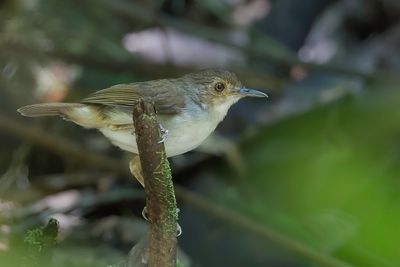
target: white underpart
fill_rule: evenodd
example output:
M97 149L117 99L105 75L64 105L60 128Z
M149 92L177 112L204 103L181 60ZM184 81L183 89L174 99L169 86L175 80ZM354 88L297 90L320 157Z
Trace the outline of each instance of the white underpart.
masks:
M197 147L211 134L226 115L230 107L240 99L236 97L231 97L229 100L217 106L211 107L201 107L189 100L187 100L186 107L186 111L180 113L180 115L170 116L158 116L158 120L169 132L168 137L164 144L166 149L167 156L170 157L190 151ZM106 137L110 139L113 144L124 150L138 154L137 144L131 130L120 130L116 131L108 128L101 128L100 130Z

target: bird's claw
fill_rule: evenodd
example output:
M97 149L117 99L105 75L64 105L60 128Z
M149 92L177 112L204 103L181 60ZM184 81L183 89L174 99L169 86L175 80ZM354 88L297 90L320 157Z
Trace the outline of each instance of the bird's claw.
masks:
M159 143L163 143L167 140L169 132L167 129L165 129L160 123L161 136L161 140L157 142Z
M147 221L149 221L149 219L147 215L147 206L145 206L142 211L142 217Z
M182 232L182 228L178 223L177 226L177 237L181 236L183 231Z
M183 232L182 229L182 228L179 224L178 222L177 224L177 237L181 236ZM179 207L178 209L177 207L177 213L181 212L180 211Z
M147 221L149 221L149 219L147 215L147 207L145 206L142 211L142 217ZM182 229L182 228L177 222L177 237L181 236L183 232ZM177 210L178 213L180 211L178 207Z

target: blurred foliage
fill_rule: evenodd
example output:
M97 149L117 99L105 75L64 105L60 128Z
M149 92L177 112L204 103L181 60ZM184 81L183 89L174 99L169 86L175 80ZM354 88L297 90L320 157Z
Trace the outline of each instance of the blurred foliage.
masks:
M243 156L246 160L248 173L234 185L235 192L232 196L231 187L222 194L220 188L214 193L217 200L222 201L229 207L234 207L257 220L282 231L318 249L344 258L358 266L396 266L400 261L397 245L400 233L395 229L400 220L398 211L400 187L398 180L399 166L398 133L400 129L398 106L400 94L395 88L398 81L378 80L368 86L368 91L358 95L350 96L302 115L281 122L260 132L257 136L242 145ZM231 176L230 170L225 168L218 175L223 177Z
M398 0L306 0L239 0L231 1L169 0L135 1L113 0L56 1L52 0L5 0L0 2L0 211L0 266L21 266L21 255L28 256L25 239L41 247L43 227L52 216L59 221L59 243L51 249L52 256L45 256L47 266L105 266L123 263L129 251L147 230L141 217L143 194L135 188L124 164L130 156L113 147L98 132L85 130L56 119L23 120L15 112L16 108L30 103L52 101L75 101L91 92L114 84L177 76L203 67L219 67L234 70L246 86L265 88L271 95L269 103L245 99L236 105L218 129L219 135L210 140L198 151L171 159L175 181L189 190L208 197L215 206L222 205L225 210L237 211L268 231L277 231L324 256L339 260L352 266L373 267L400 266L399 241L399 129L400 7ZM201 210L188 200L178 196L183 233L178 242L192 266L318 266L312 257L301 258L286 247L278 246L276 241L255 235L246 227L238 227L229 220L217 220L207 205ZM67 152L69 148L75 151L76 158ZM42 131L34 131L33 124Z
M51 251L54 246L58 243L57 239L58 233L58 221L54 219L50 219L46 226L30 230L26 234L24 240L28 247L28 253L24 254L25 261L25 265L30 266L42 266L48 264L49 260L51 257Z

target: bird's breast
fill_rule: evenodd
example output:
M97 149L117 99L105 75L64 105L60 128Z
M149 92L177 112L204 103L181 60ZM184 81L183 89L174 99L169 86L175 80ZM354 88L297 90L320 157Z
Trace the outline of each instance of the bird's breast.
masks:
M224 117L227 111L223 112L209 112L211 111L200 107L193 107L193 108L185 110L175 115L158 115L158 120L164 128L168 130L168 137L165 142L166 153L168 157L179 155L194 149L198 146L214 131L218 124ZM115 145L124 150L137 154L138 152L137 146L133 131L128 129L120 130L113 130L107 127L99 129L114 145Z
M200 145L213 131L215 129L219 122L214 120L210 118L206 112L202 111L202 112L194 114L183 113L183 114L175 116L168 120L161 120L161 122L165 128L169 130L168 138L165 143L167 154L168 156L172 156L179 155L194 149Z

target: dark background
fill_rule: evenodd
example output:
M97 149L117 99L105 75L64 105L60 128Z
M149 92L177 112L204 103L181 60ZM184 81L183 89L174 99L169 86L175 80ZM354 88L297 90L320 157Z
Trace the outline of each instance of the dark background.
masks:
M56 118L28 119L16 113L18 106L42 102L76 101L92 92L115 84L179 76L202 68L215 67L235 71L245 85L269 92L270 100L246 99L235 105L213 135L197 150L171 159L174 180L182 189L198 195L204 205L178 194L182 232L179 244L185 259L182 264L190 262L191 266L273 266L279 267L312 266L400 266L399 246L400 204L400 109L399 75L400 63L400 2L396 0L226 0L222 1L200 0L107 1L103 0L64 1L58 0L2 0L0 7L0 266L28 266L36 264L29 261L32 253L27 240L27 231L46 224L49 218L56 218L60 226L58 241L39 261L47 266L105 266L123 261L131 247L142 237L147 225L140 216L144 204L143 191L128 173L129 155L114 147L98 132L84 129ZM250 219L251 225L240 223L241 218ZM265 232L280 233L278 237Z

